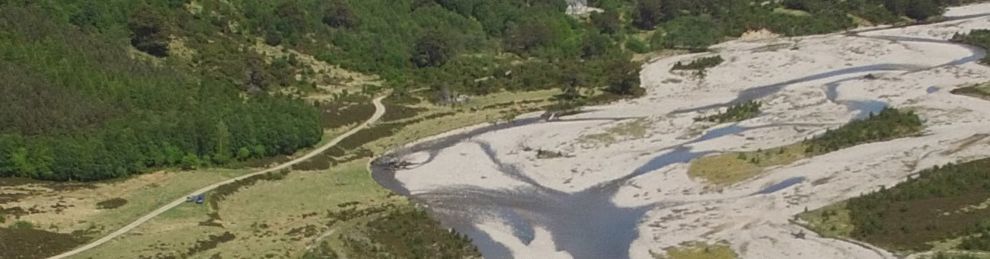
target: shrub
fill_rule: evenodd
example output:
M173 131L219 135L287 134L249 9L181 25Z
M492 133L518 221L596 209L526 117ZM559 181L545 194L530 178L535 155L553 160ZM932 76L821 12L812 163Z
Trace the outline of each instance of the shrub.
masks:
M709 46L719 42L723 37L722 32L718 25L710 18L695 16L686 16L677 18L663 25L664 33L660 35L657 43L666 48L672 48L694 50L704 50Z
M336 28L352 28L358 25L358 17L351 11L351 7L343 0L335 0L333 1L328 1L327 8L323 11L324 15L322 19L322 22L327 25Z
M695 118L695 121L706 121L718 123L735 122L746 120L758 116L762 105L760 102L754 101L749 101L742 103L733 105L724 112L718 114L705 117ZM744 155L740 152L740 159L745 159Z
M626 40L625 46L627 49L636 53L646 53L650 51L650 47L643 41L639 39L634 37L631 37Z
M717 66L725 61L719 54L715 56L705 57L694 60L689 63L685 64L680 61L674 64L671 70L702 70L713 67Z
M32 222L17 220L19 221L15 221L10 227L12 229L34 229L35 226L31 223Z
M158 12L147 6L143 6L132 13L127 24L131 32L131 44L139 50L157 57L163 57L168 56L168 50L169 32L163 16Z
M826 153L852 146L864 143L878 141L883 141L906 136L919 132L923 126L921 119L914 113L910 111L902 111L892 108L886 108L878 114L871 114L867 119L855 121L834 130L829 130L824 134L805 142L808 144L807 153L818 154Z
M633 25L640 29L651 30L655 28L664 18L663 7L660 0L638 0L635 8L633 12Z

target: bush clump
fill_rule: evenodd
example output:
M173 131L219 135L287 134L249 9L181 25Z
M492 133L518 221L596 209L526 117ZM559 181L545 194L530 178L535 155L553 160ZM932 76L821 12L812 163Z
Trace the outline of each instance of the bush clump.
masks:
M923 122L913 111L902 111L887 107L878 114L871 114L867 119L854 121L839 128L834 130L828 130L825 134L804 142L808 145L806 153L817 154L822 154L857 145L864 143L883 141L908 136L920 132L923 127Z
M759 115L762 104L756 101L747 101L747 102L736 104L731 106L724 112L714 115L703 117L695 118L695 121L703 121L719 123L736 122L753 118Z
M674 64L671 70L703 70L717 66L725 61L720 55L713 56L700 58L685 64L680 61Z

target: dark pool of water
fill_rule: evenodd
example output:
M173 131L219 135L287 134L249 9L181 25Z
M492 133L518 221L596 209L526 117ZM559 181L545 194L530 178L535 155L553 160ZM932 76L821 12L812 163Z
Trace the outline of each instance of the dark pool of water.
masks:
M767 187L763 189L755 194L771 194L790 187L801 183L807 180L805 177L793 177L784 180L780 182Z

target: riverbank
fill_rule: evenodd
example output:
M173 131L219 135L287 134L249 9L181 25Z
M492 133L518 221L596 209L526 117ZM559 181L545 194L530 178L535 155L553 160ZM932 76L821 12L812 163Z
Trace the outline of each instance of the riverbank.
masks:
M990 105L980 100L953 95L948 91L957 86L987 81L990 69L974 63L985 55L983 51L945 41L957 32L990 26L990 21L981 15L966 19L918 26L864 32L857 35L835 34L794 38L726 42L713 48L726 62L709 70L704 77L669 72L675 62L692 60L707 54L690 54L661 59L645 66L640 77L648 93L642 98L587 109L587 113L564 117L561 121L524 123L457 137L398 153L395 159L408 164L394 173L394 181L413 197L427 204L441 221L470 236L486 257L501 258L522 255L555 258L645 258L685 242L726 242L743 258L891 258L891 253L865 245L818 237L810 232L803 239L791 235L804 230L788 221L806 208L814 209L886 185L895 184L917 169L977 156L990 150L989 145L972 145L950 154L942 152L956 142L988 130ZM923 136L862 145L768 169L757 177L716 190L687 175L687 163L700 156L731 151L750 151L795 143L887 106L901 107L916 111L925 121L927 129ZM764 103L761 116L740 122L718 125L699 125L692 119L737 102L751 100ZM619 134L604 141L588 141L585 136L611 134L631 121L645 122L644 134ZM990 5L984 4L950 9L948 16L990 12Z

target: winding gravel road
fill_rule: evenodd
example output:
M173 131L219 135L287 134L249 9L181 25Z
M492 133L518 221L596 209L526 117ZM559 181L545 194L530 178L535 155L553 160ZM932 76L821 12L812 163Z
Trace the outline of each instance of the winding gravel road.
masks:
M377 121L385 114L387 108L380 102L387 96L382 96L372 100L376 109L374 114L367 120L358 126L311 151L305 155L274 167L273 167L212 184L202 188L177 199L141 217L129 224L106 236L85 245L49 258L54 259L66 258L80 253L101 245L132 230L155 217L186 202L186 197L189 196L197 195L211 191L221 186L228 184L254 176L286 169L296 164L312 158L322 153L347 138Z

